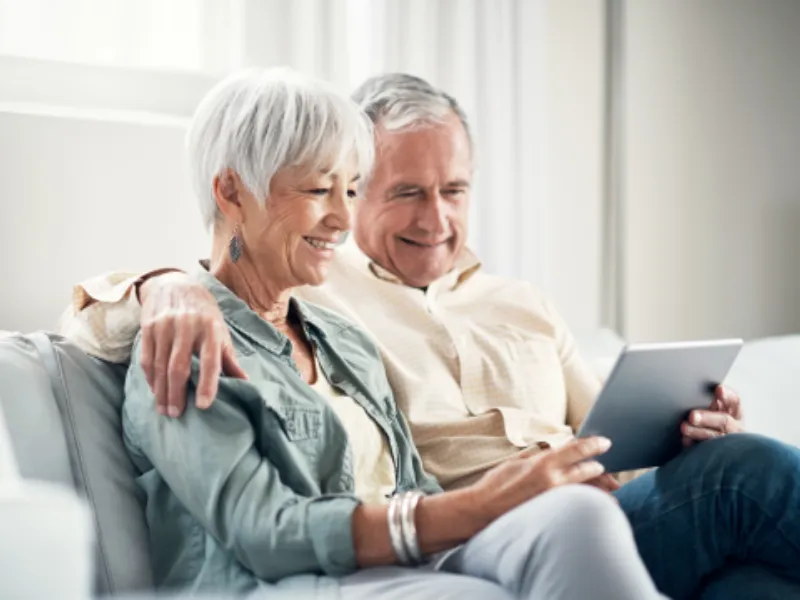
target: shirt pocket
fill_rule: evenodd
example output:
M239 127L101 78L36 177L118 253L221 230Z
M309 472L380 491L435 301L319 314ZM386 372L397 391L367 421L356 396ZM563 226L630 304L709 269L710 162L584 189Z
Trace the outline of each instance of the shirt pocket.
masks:
M497 351L501 360L507 363L500 371L504 374L504 381L498 382L503 389L502 397L506 398L505 404L512 407L527 409L544 416L563 421L566 404L566 388L562 366L555 340L549 336L509 325L504 324L496 326L494 333L497 337Z
M289 442L305 452L309 456L318 454L315 448L322 435L322 425L323 421L322 408L292 396L286 388L286 384L270 381L249 380L245 385L257 392L264 428L265 444L266 448L276 443L281 435Z
M321 410L316 408L312 408L289 406L279 404L268 407L275 412L287 438L293 442L299 442L318 439L320 436L322 420Z

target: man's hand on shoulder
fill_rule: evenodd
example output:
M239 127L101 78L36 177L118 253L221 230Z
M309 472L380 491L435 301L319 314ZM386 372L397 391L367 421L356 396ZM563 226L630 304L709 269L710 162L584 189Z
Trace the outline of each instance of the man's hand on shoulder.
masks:
M206 288L183 273L170 273L146 280L139 289L142 306L141 327L141 364L147 381L156 398L158 413L175 417L180 416L185 408L187 383L190 377L192 356L198 354L200 361L200 377L196 392L196 405L202 409L208 408L216 397L220 372L229 376L246 379L246 374L238 363L229 332L215 298Z

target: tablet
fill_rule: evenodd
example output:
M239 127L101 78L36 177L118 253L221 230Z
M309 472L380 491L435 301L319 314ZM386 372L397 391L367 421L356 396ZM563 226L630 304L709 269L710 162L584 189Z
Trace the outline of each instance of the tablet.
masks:
M578 437L597 435L605 436L612 441L611 450L596 458L610 472L662 466L682 450L680 426L692 409L708 408L713 399L715 387L725 379L742 346L742 339L727 340L627 345L620 355L605 385L577 433Z

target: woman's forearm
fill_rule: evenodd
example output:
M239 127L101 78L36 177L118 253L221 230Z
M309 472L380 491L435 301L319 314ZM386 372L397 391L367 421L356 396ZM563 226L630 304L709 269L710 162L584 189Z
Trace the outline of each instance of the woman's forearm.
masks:
M477 514L468 490L459 490L425 497L419 503L416 510L415 520L419 545L423 554L428 555L454 547L468 540L488 524L488 520ZM384 505L359 505L353 514L352 527L357 562L361 568L393 564L398 562L392 547L387 518L388 507Z

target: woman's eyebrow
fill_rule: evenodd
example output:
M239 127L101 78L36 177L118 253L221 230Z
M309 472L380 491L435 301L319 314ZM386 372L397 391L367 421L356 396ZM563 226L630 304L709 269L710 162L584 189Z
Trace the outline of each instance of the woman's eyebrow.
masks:
M339 178L338 174L329 172L329 171L320 168L320 174L327 176L335 180ZM350 181L351 184L361 179L361 173L357 173Z

